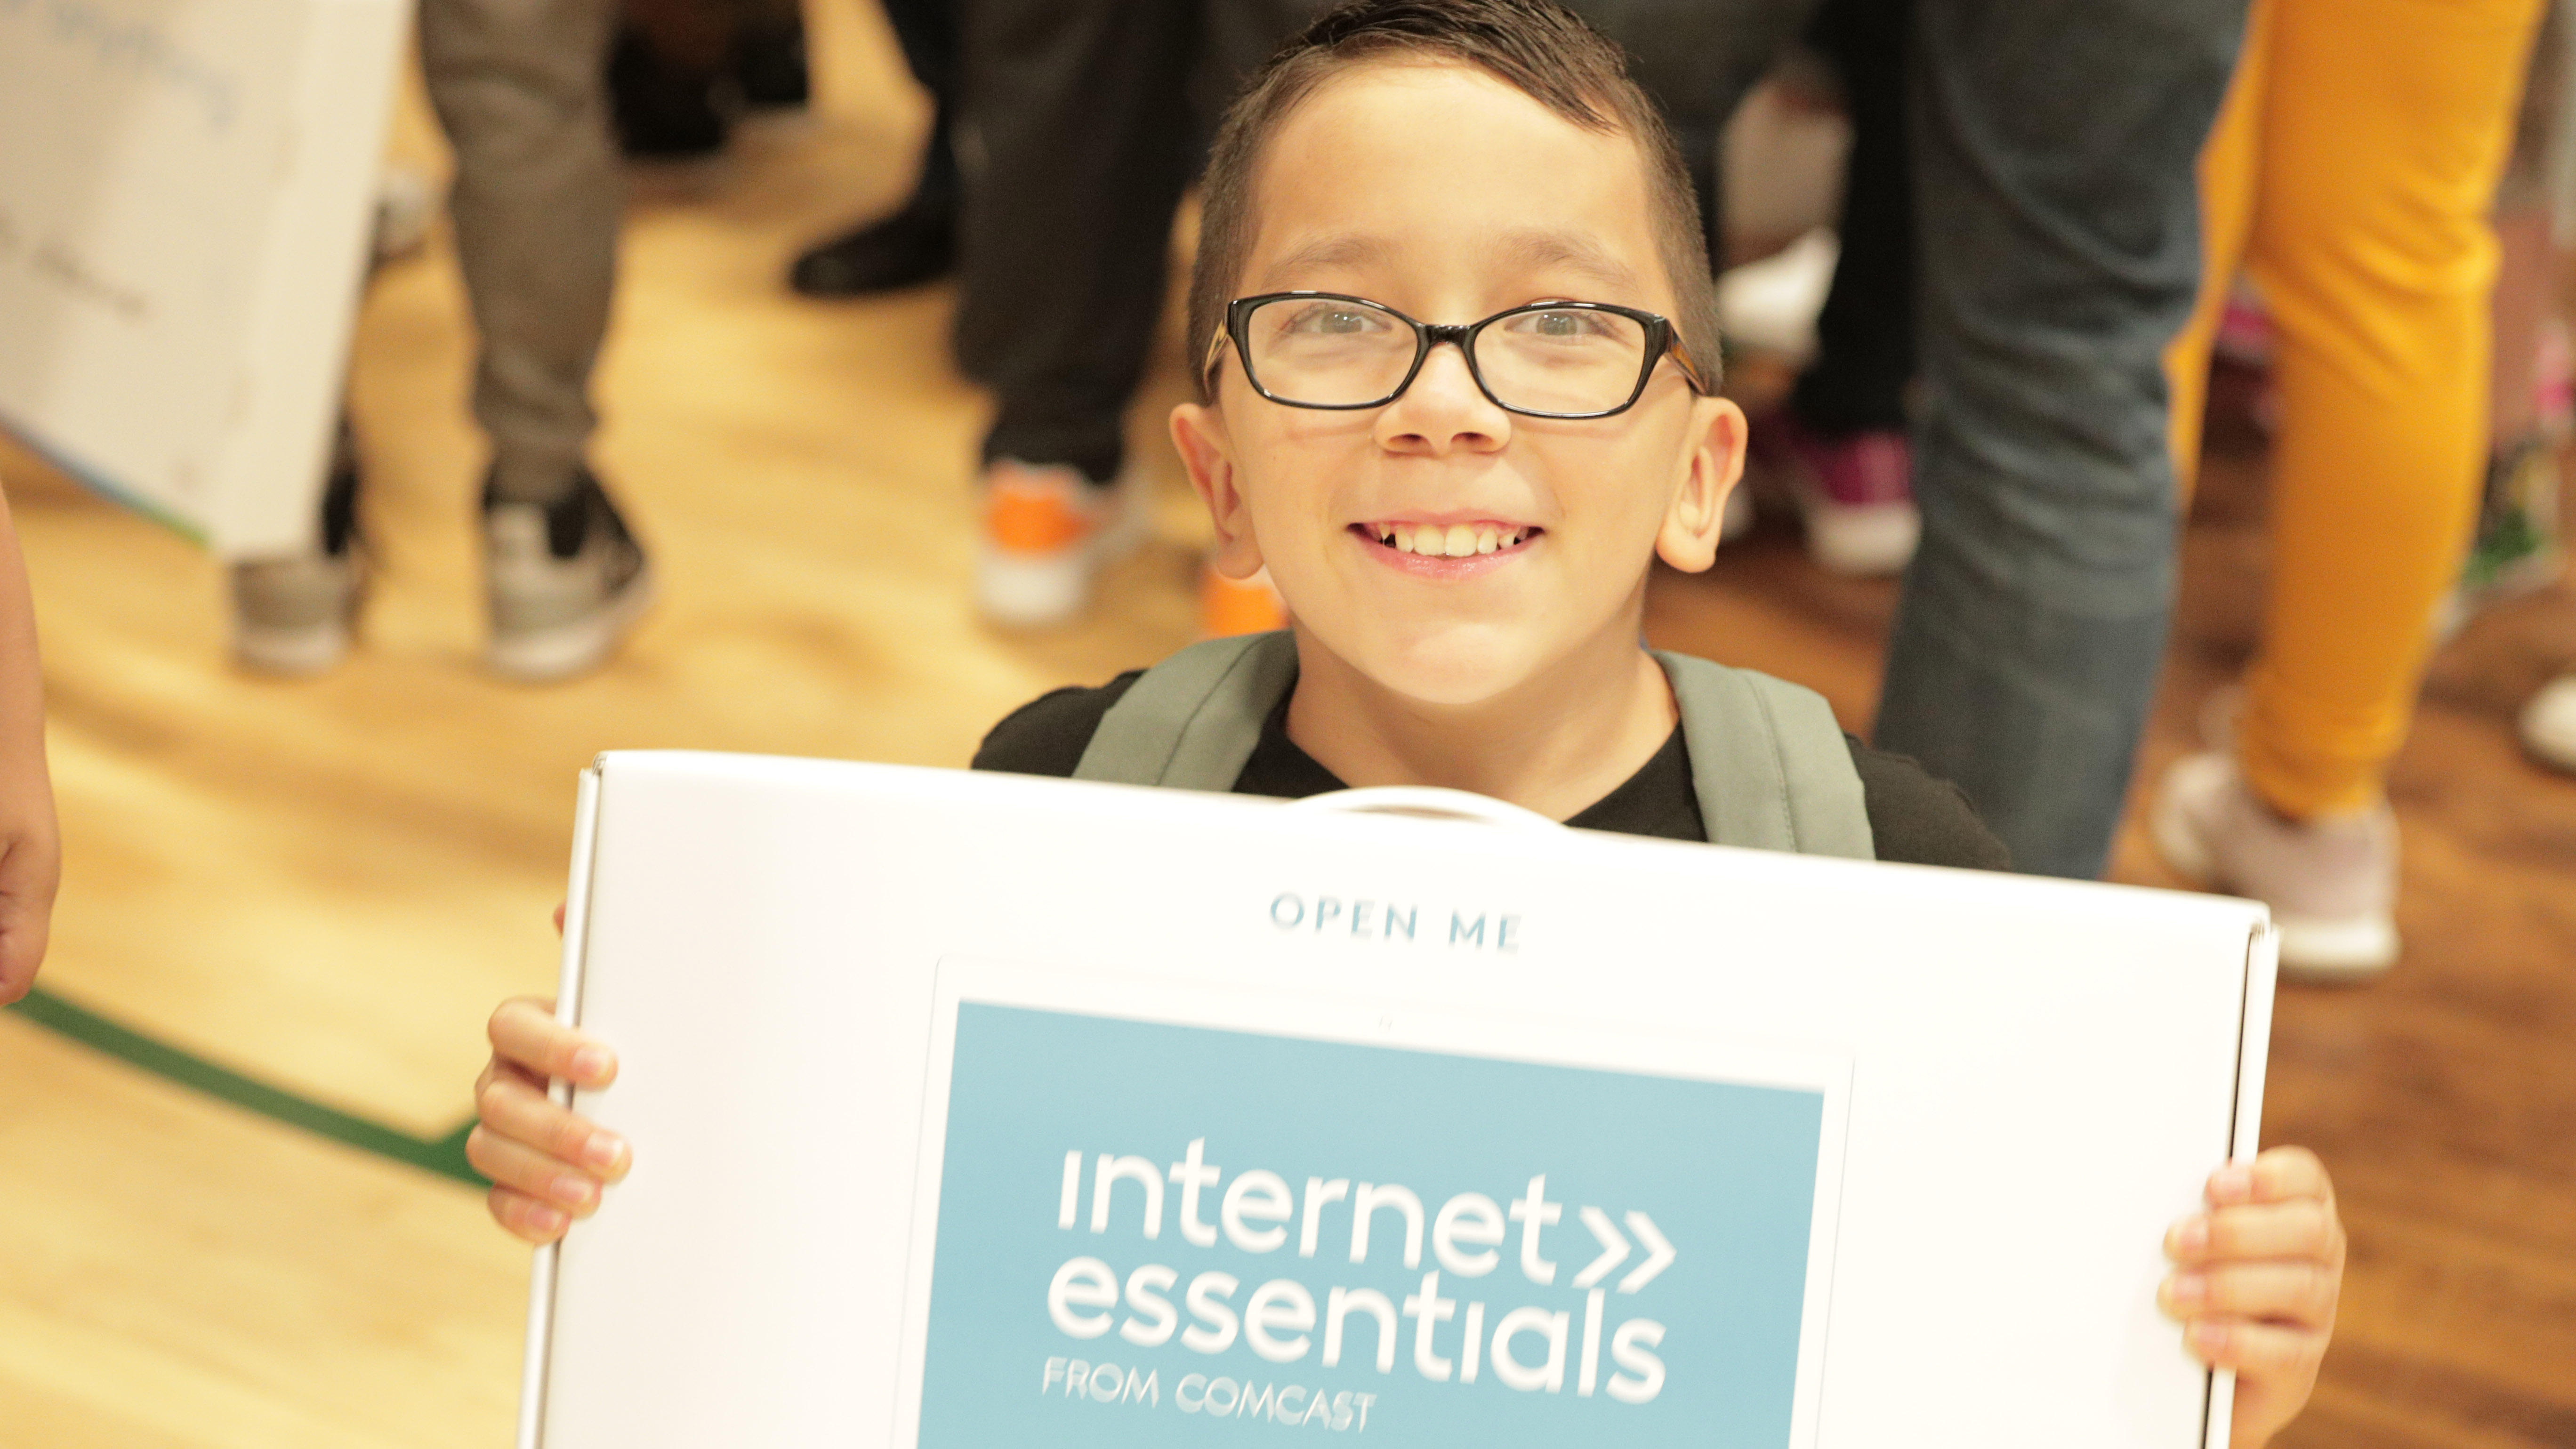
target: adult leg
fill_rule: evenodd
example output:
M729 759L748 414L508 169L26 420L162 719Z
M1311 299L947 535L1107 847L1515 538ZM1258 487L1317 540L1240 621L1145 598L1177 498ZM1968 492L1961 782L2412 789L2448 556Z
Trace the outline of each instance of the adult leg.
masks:
M2273 79L2265 97L2264 164L2249 261L2281 335L2276 364L2284 418L2273 461L2270 592L2236 748L2249 786L2292 819L2345 815L2373 806L2410 719L2436 606L2452 583L2475 513L2484 458L2495 240L2486 218L2510 140L2539 2L2527 0L2274 0Z
M472 406L492 443L491 486L498 499L551 503L571 490L597 419L588 400L589 378L605 331L613 284L622 188L606 120L601 64L613 14L607 0L424 0L420 14L422 54L432 100L455 152L456 174L449 202L469 300L481 340Z
M603 60L612 18L607 0L424 0L421 10L422 53L431 94L456 156L450 204L469 299L481 338L473 406L493 445L483 504L490 665L525 680L556 678L585 670L604 660L650 599L651 579L642 550L584 460L595 422L587 387L605 328L613 284L621 188L607 128Z
M1905 52L1913 0L1828 0L1808 34L1840 71L1852 133L1838 230L1840 245L1829 292L1816 325L1817 354L1801 374L1781 414L1756 430L1767 466L1788 484L1805 522L1808 553L1822 568L1845 575L1886 576L1903 571L1920 535L1912 491L1907 397L1915 372L1914 243L1911 162L1905 142Z
M955 265L958 217L962 191L952 137L957 118L958 67L954 0L885 0L884 8L911 73L931 96L933 112L914 189L896 211L821 242L800 255L790 271L790 286L801 294L818 297L860 296L917 285L947 274Z
M1098 486L1113 480L1123 461L1123 419L1161 312L1174 210L1190 176L1186 82L1194 45L1194 5L1187 0L963 0L959 7L964 116L975 147L962 216L964 290L955 327L961 365L997 393L998 414L983 447L984 458L1070 466Z
M1915 372L1914 227L1911 164L1904 137L1905 37L1911 23L1911 0L1829 0L1817 18L1814 36L1842 74L1852 133L1838 233L1841 245L1832 284L1817 324L1817 358L1799 378L1791 406L1802 424L1827 438L1907 426L1904 394Z
M2212 125L2242 34L2246 0L1922 0L1914 40L1908 115L1917 170L1924 412L1917 426L1916 485L1924 522L1890 645L1877 740L1964 786L2025 871L2082 878L2099 874L2116 824L2165 640L2172 589L2175 510L2161 354L2190 314L2200 265L2193 162Z

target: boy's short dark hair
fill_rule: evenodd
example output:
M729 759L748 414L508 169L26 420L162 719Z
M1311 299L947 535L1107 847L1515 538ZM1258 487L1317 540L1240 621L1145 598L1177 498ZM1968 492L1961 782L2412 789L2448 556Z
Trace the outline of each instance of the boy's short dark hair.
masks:
M1202 398L1212 401L1214 370L1206 364L1223 329L1226 304L1248 258L1255 227L1253 199L1260 152L1282 121L1326 80L1357 65L1378 61L1444 61L1471 65L1509 84L1583 130L1630 135L1645 159L1653 233L1680 306L1672 321L1701 376L1715 378L1719 358L1716 300L1697 200L1688 170L1656 105L1629 75L1625 52L1580 17L1550 0L1350 0L1317 19L1256 72L1225 116L1214 141L1203 187L1202 225L1190 292L1188 340Z

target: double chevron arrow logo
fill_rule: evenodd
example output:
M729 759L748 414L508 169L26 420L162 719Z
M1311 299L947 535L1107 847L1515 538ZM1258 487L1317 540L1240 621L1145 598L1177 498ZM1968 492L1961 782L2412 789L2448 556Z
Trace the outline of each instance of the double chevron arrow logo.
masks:
M1604 1210L1587 1204L1579 1209L1579 1218L1602 1245L1602 1253L1573 1277L1572 1285L1580 1290L1594 1288L1631 1256L1633 1247ZM1621 1293L1635 1293L1675 1262L1676 1251L1644 1211L1630 1210L1623 1215L1628 1229L1647 1250L1646 1257L1615 1285Z

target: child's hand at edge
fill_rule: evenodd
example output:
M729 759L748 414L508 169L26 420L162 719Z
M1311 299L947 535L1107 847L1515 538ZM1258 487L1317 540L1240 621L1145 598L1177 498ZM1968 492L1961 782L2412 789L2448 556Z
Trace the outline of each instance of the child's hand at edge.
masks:
M0 1007L19 1000L28 992L44 957L60 872L60 842L45 752L42 679L31 598L23 562L4 496L0 498Z
M51 911L59 880L60 849L42 764L39 758L31 784L25 772L10 770L0 781L0 805L5 805L5 818L0 818L0 1006L6 1006L26 996L46 953Z
M2165 1251L2176 1267L2159 1288L2159 1306L2185 1325L2185 1346L2199 1361L2237 1373L2231 1442L2235 1449L2260 1449L2307 1404L2332 1330L2347 1247L2330 1180L2321 1160L2305 1148L2287 1147L2265 1151L2250 1162L2231 1163L2212 1174L2205 1189L2208 1210L2177 1222L2166 1236Z
M492 1216L504 1229L536 1245L560 1240L572 1221L597 1210L604 1187L625 1177L632 1157L627 1142L556 1103L547 1093L553 1080L561 1079L589 1089L608 1086L618 1071L614 1054L603 1044L556 1021L550 1000L522 997L503 1002L487 1025L494 1054L476 1081L477 1124L465 1142L468 1161L493 1182L487 1201Z

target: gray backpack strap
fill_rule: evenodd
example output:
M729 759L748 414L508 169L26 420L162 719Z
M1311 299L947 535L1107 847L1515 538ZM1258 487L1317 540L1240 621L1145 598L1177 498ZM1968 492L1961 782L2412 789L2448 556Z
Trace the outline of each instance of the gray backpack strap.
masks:
M1704 824L1711 843L1868 860L1877 858L1862 787L1846 739L1825 700L1811 690L1756 672L1733 669L1690 656L1655 651L1673 687Z
M1202 642L1182 650L1141 675L1104 716L1073 775L1075 779L1222 792L1230 791L1258 744L1263 723L1295 683L1299 664L1293 636L1285 630Z

